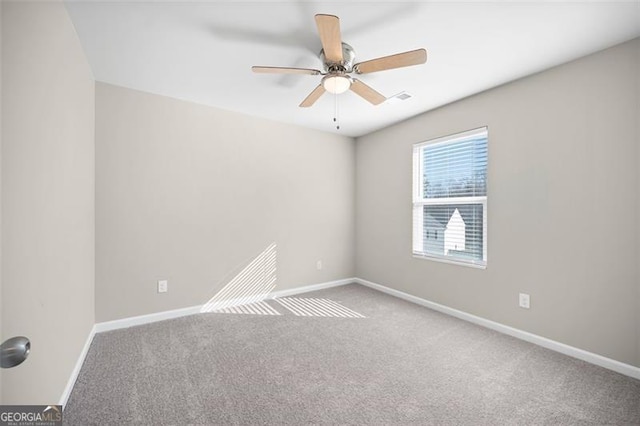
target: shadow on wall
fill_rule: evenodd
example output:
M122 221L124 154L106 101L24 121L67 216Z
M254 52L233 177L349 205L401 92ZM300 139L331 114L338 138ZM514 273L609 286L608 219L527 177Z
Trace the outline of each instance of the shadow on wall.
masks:
M203 313L221 310L237 306L246 305L259 302L266 299L276 286L276 264L277 246L275 242L271 244L234 277L201 308L200 312Z

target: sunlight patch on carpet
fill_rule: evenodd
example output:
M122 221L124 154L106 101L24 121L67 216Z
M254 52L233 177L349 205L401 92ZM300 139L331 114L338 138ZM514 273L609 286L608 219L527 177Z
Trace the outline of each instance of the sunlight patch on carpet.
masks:
M282 315L268 304L263 301L254 303L242 305L232 306L211 311L211 312L216 313L239 314L266 315Z
M318 317L330 317L353 318L366 318L366 317L334 301L328 299L308 298L285 297L274 299L280 305L297 316Z

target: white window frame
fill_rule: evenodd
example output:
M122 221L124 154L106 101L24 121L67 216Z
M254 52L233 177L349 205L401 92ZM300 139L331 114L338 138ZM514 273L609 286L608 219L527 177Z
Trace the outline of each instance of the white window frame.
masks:
M487 250L487 195L483 196L439 198L424 198L422 148L428 145L446 144L481 135L486 136L488 141L488 126L466 131L418 143L413 145L413 219L412 223L413 233L413 258L424 259L484 269L486 268L488 255ZM447 205L449 204L483 204L483 260L466 260L443 255L439 255L424 252L423 227L416 224L423 224L424 205Z

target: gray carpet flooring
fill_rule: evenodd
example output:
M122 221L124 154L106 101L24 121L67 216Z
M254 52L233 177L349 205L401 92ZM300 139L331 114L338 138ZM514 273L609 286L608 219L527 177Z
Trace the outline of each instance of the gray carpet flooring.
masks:
M639 381L354 284L302 295L334 301L366 317L297 316L271 300L268 304L282 315L212 313L190 316L96 335L64 413L66 425L116 425L137 424L160 425L291 425L320 424L391 425L398 424L439 425L640 425L640 385Z

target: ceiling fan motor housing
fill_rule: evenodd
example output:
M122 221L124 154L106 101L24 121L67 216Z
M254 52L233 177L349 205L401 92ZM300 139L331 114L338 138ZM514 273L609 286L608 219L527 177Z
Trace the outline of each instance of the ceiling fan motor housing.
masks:
M323 64L324 72L328 73L339 72L352 72L355 58L355 51L349 44L342 42L342 49L343 59L342 63L333 63L327 61L324 53L324 49L320 51L319 56Z

